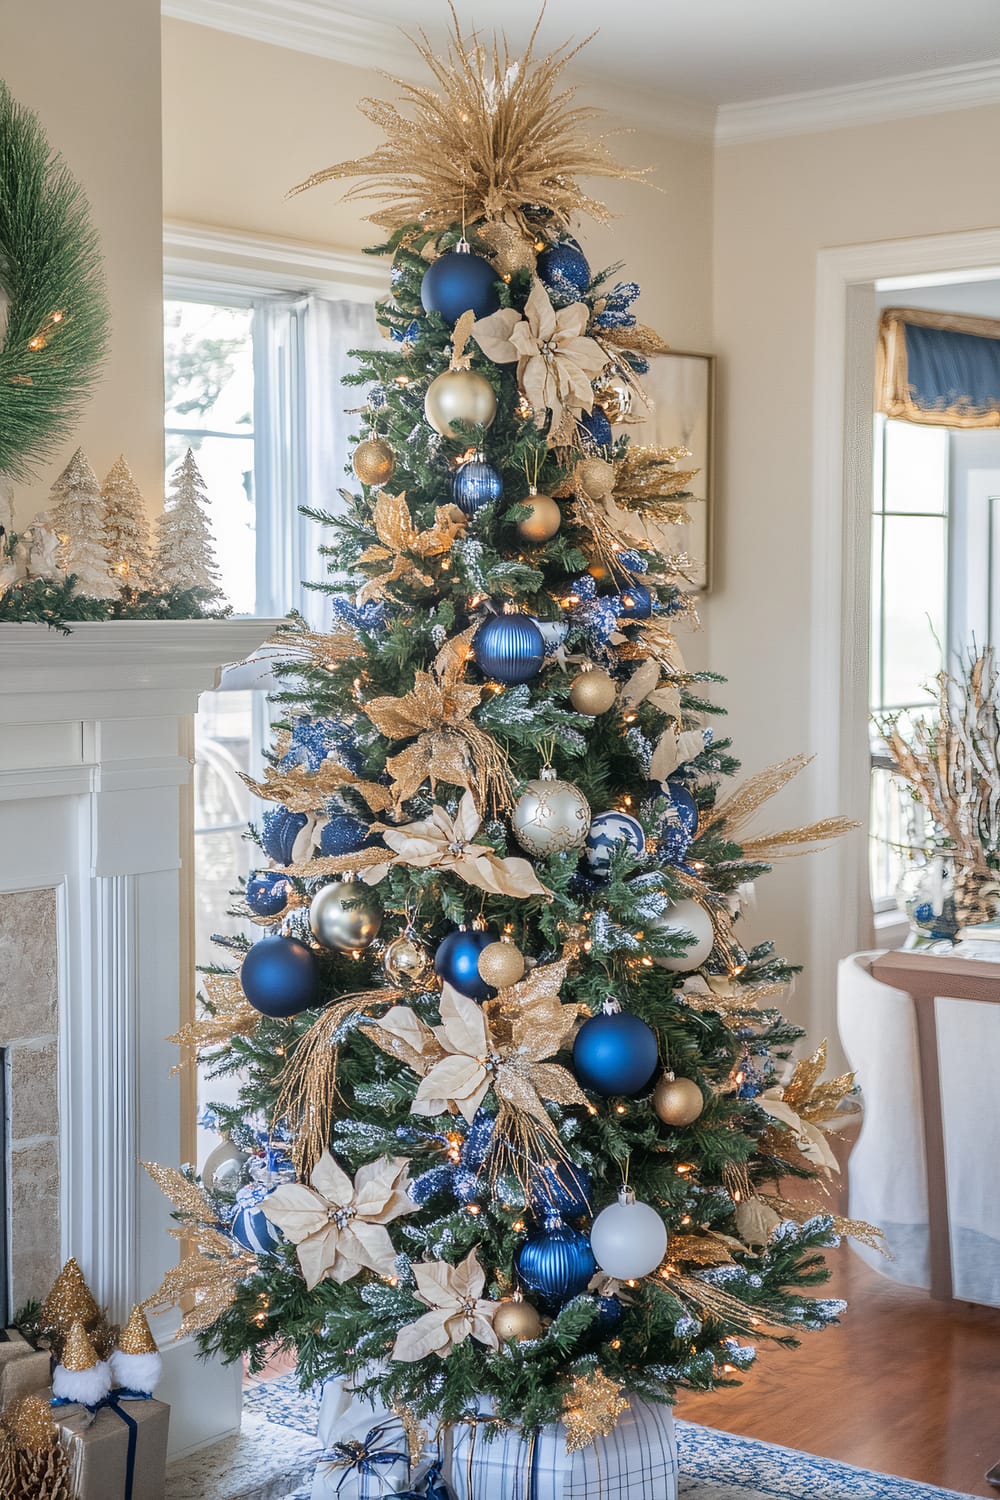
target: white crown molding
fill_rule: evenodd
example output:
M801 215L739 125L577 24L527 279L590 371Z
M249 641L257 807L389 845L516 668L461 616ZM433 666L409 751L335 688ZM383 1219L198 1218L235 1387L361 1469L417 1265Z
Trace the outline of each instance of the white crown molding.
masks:
M179 221L166 220L163 233L165 277L172 282L203 282L210 271L213 281L223 280L227 287L288 292L311 291L328 296L344 296L360 290L371 295L382 295L388 290L388 270L384 263L371 257L305 241L286 240Z
M725 146L888 121L1000 103L1000 59L873 80L852 85L801 92L759 100L723 105L718 110L715 133L716 144Z

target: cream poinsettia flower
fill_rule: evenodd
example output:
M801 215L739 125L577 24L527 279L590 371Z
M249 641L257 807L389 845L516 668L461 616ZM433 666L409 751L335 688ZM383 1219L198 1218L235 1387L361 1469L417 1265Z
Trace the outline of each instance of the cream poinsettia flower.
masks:
M581 301L556 310L539 280L534 280L522 317L515 309L505 308L473 324L472 335L486 356L496 363L517 362L519 387L535 411L539 427L544 424L546 410L552 413L552 433L559 431L566 416L592 411L594 393L591 381L608 364L608 357L595 340L584 335L591 310Z
M492 1325L499 1303L483 1298L485 1275L474 1248L460 1264L452 1265L442 1261L430 1261L413 1264L413 1270L417 1285L416 1297L430 1309L427 1313L399 1331L392 1353L393 1361L412 1362L435 1352L444 1359L452 1348L471 1336L495 1351L500 1346Z
M265 1214L297 1247L298 1259L309 1291L325 1278L344 1283L366 1268L387 1276L393 1273L396 1253L385 1225L401 1215L415 1211L416 1206L408 1195L407 1158L382 1158L359 1169L353 1182L328 1151L324 1151L312 1172L309 1185L300 1182L281 1184L260 1204Z
M466 792L453 819L442 806L435 806L429 817L396 827L387 827L383 833L384 842L396 855L392 863L418 868L433 868L452 871L469 884L490 893L522 897L551 895L550 891L539 882L529 861L518 857L501 858L488 847L473 842L481 827L482 819L471 793ZM363 878L369 883L378 883L388 871L389 861L365 871Z

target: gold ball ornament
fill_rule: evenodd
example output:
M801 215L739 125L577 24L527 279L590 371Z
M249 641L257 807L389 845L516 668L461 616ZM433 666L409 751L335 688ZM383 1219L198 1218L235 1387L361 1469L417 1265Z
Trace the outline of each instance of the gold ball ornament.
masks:
M542 1322L539 1314L535 1307L521 1298L516 1297L501 1302L494 1317L493 1326L497 1338L502 1342L514 1339L521 1341L539 1338L542 1333Z
M476 426L488 427L493 421L496 411L496 397L492 387L483 376L472 370L452 370L448 369L432 381L426 393L424 407L426 420L441 436L457 439L460 435L451 425L456 420Z
M361 483L367 486L377 487L385 485L392 477L395 466L395 456L389 445L384 439L372 436L361 442L354 451L352 462L354 473Z
M561 522L561 510L556 501L549 496L533 491L519 503L529 510L530 514L517 523L517 534L524 540L534 543L542 543L552 538L559 529Z
M699 1118L704 1108L704 1098L700 1087L691 1079L675 1076L671 1071L659 1078L653 1093L653 1107L660 1120L669 1126L680 1127L689 1125Z
M615 480L615 470L613 465L604 459L594 456L582 460L575 471L581 487L588 497L595 500L604 498L612 493Z
M597 716L605 713L614 706L617 695L616 683L602 668L592 668L582 670L574 679L570 688L570 700L574 709L578 712L592 716Z
M483 949L478 958L478 967L480 978L493 989L502 989L515 984L522 978L525 972L525 959L520 950L509 940L499 940L491 943Z
M424 944L411 933L403 933L390 941L385 948L382 960L384 971L390 982L404 987L421 984L433 971L432 956Z

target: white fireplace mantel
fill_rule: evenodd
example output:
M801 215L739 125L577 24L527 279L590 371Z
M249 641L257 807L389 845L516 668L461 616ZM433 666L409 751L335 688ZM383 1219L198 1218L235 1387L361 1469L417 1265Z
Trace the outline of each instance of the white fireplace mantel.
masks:
M60 1260L76 1255L99 1300L118 1318L153 1291L177 1252L169 1234L169 1208L138 1163L146 1159L176 1165L182 1156L181 1082L169 1076L177 1050L165 1041L189 1011L193 984L190 860L193 722L199 694L217 686L223 666L247 658L271 634L275 621L243 617L218 621L110 622L77 624L66 637L43 626L0 624L0 892L54 890L58 984ZM165 1348L164 1398L172 1402L171 1451L187 1451L235 1429L239 1420L239 1372L198 1361L188 1340ZM155 1330L162 1341L177 1324L164 1317Z

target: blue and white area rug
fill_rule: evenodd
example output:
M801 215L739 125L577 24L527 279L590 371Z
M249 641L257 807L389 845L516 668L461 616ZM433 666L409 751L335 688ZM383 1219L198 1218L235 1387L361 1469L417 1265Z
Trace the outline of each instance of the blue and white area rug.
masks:
M887 1475L681 1421L676 1424L680 1471L678 1500L975 1500L966 1494ZM298 1391L295 1376L286 1376L246 1391L245 1410L272 1423L293 1429L297 1433L314 1439L318 1414L316 1398ZM310 1487L296 1489L286 1500L308 1500Z

